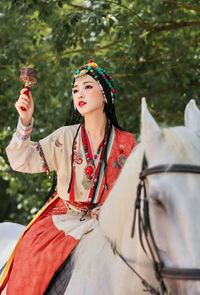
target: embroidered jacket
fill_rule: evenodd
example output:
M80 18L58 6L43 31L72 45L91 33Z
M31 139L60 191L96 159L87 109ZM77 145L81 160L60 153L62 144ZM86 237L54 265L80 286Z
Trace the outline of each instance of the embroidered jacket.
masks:
M30 135L33 127L24 127L19 119L16 132L6 150L9 161L12 168L17 171L28 173L33 173L46 172L47 174L55 170L57 174L57 190L59 197L65 200L70 200L68 190L71 174L71 167L72 147L73 141L79 125L65 126L58 129L48 136L38 142L34 142L30 140ZM101 201L103 203L119 174L126 159L129 155L135 145L135 139L134 135L128 132L112 127L111 133L108 145L108 153L107 178L106 182L109 186L104 191ZM76 140L74 154L74 170L75 174L74 187L74 197L76 202L85 202L90 201L90 191L85 189L82 183L84 176L84 169L87 164L82 143L81 132L79 131ZM103 172L104 168L102 164L100 175L94 200L94 203L99 201L105 182L105 176Z

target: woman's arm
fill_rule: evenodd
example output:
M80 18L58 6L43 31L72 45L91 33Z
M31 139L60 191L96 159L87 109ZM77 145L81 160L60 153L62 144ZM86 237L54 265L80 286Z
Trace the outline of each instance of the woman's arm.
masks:
M61 155L60 150L55 148L55 144L52 140L52 138L59 138L60 141L62 141L62 134L61 129L57 130L49 136L42 140L41 139L41 144L38 142L34 142L30 140L30 136L32 131L33 125L33 121L32 117L34 106L31 94L30 92L30 97L22 93L25 90L22 90L19 98L15 105L16 108L20 117L18 123L16 131L14 134L10 143L6 148L6 152L11 166L14 170L27 173L33 173L44 172L48 173L53 170L57 171ZM45 144L45 154L42 149L43 141ZM23 111L21 107L26 107L26 111Z

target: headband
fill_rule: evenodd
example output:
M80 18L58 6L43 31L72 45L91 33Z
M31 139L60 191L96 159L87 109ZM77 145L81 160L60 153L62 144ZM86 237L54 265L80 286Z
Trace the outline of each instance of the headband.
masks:
M89 60L87 64L84 65L75 71L73 83L72 88L77 78L87 74L94 78L97 82L98 83L103 95L106 102L110 101L110 99L112 103L114 103L116 90L114 82L112 76L109 75L105 70L100 67L94 62L91 60Z

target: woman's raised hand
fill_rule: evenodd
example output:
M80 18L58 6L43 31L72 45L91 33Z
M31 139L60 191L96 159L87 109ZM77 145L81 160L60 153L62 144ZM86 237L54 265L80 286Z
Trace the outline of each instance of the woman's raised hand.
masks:
M31 93L29 90L27 91L27 88L23 88L20 93L20 95L16 103L15 102L15 107L21 119L22 123L24 126L28 126L31 123L32 117L34 110L34 104ZM26 93L28 92L28 94Z

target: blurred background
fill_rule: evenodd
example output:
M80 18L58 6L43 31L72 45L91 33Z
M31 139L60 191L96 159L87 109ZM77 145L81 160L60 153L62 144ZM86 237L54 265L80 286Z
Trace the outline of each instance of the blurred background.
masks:
M9 142L15 129L18 118L14 104L23 85L19 82L19 69L24 66L32 65L38 72L38 83L31 89L35 100L34 127L32 140L37 141L64 124L68 112L69 104L72 98L71 93L72 76L76 68L85 63L91 58L108 71L114 77L118 91L116 105L118 117L122 126L139 136L140 121L139 123L141 97L146 96L150 110L162 126L169 126L183 124L183 113L186 103L193 97L200 107L200 2L195 0L152 0L117 0L113 1L107 0L64 1L60 0L0 0L0 7L0 178L0 221L9 220L26 224L42 205L52 183L44 174L28 175L12 171L8 163L4 148Z

